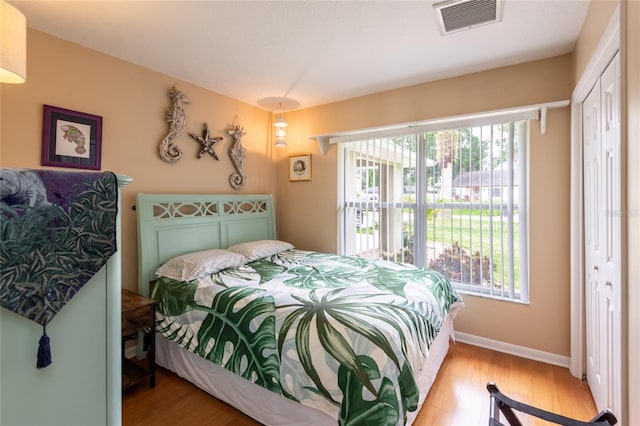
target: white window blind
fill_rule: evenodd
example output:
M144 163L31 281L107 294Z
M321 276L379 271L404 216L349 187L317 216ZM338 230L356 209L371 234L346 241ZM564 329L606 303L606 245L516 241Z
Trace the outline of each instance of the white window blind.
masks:
M400 134L395 129L390 137L380 134L369 138L339 143L341 195L341 247L344 254L386 259L409 263L438 270L450 279L461 291L493 297L528 302L527 204L527 121L502 121L490 116L482 123L462 127L458 126Z

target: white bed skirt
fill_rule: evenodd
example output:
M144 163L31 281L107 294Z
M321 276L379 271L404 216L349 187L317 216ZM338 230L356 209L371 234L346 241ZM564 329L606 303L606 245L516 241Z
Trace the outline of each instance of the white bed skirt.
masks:
M337 425L337 420L318 410L293 401L252 383L237 375L167 340L159 334L156 337L156 364L172 371L217 398L233 406L247 415L268 426L312 426ZM461 304L454 304L440 332L430 347L429 358L423 369L416 377L417 383L421 390L418 410L408 413L407 425L411 425L421 409L428 392L448 351L449 341L454 339L453 320Z

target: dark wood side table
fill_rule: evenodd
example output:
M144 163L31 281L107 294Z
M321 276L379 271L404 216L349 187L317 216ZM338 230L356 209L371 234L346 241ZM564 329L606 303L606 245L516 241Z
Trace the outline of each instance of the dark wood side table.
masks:
M139 295L126 289L122 289L121 303L122 315L121 321L122 323L122 386L123 390L149 377L151 388L155 387L155 317L156 301ZM148 369L143 368L140 364L128 359L124 355L126 341L138 338L138 331L142 331L144 335L148 336L149 342L149 350L147 355L148 361Z

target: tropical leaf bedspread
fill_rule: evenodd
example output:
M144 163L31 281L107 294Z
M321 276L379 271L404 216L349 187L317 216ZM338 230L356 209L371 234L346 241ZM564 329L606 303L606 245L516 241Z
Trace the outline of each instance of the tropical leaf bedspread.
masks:
M452 307L463 302L446 278L436 272L401 264L292 249L190 282L178 282L164 277L159 278L152 295L159 302L157 330L169 340L257 384L286 397L325 412L344 425L388 425L405 424L407 413L417 409L420 393L413 375L422 369L432 343Z

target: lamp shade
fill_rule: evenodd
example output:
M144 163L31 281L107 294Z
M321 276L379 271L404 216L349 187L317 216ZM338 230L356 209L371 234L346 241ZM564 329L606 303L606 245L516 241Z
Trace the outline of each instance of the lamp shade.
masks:
M275 147L282 148L280 147L285 147L287 146L286 139L286 132L285 127L276 127L276 131L275 134L276 138Z
M287 127L288 124L287 124L283 115L281 114L279 115L278 115L274 123L274 126L277 127Z
M26 18L17 8L3 0L0 0L0 82L16 84L25 82L26 78Z

